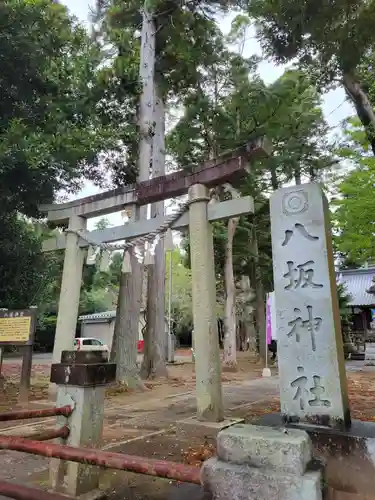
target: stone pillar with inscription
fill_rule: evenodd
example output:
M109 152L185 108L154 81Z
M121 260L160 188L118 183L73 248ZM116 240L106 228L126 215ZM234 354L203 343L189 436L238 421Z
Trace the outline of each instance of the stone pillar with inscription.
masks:
M331 426L344 426L350 424L346 378L340 320L327 201L319 184L311 183L277 190L271 197L271 224L279 367L281 411L285 419L290 422L303 422Z

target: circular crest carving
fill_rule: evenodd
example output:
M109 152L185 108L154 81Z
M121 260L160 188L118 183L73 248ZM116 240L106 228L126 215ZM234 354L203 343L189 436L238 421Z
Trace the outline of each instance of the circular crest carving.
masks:
M285 215L293 215L298 214L304 212L308 209L308 197L307 192L302 190L292 191L284 195L282 202L282 208Z

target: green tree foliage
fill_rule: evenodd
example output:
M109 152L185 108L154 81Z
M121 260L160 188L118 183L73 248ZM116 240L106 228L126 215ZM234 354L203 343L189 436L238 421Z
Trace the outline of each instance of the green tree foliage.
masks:
M337 285L337 289L339 305L340 314L341 318L347 320L349 316L349 305L352 299L352 298L351 294L347 291L346 285L342 283L338 283Z
M57 315L64 257L64 252L54 252L42 253L42 241L53 236L57 233L48 229L45 225L33 222L15 213L4 215L0 221L0 229L2 237L2 242L0 246L0 306L10 309L17 308L26 308L32 305L38 307L39 317L39 324L43 325L49 317L56 318ZM122 257L120 253L115 252L112 256L109 268L104 271L100 271L100 255L94 265L85 265L82 280L80 304L80 314L86 314L114 309L116 304L118 288L122 263ZM105 224L101 221L99 225Z
M122 140L127 130L125 125L120 129L112 126L112 118L117 116L117 110L110 107L108 96L111 92L103 84L102 56L97 45L91 41L83 27L78 25L61 4L44 0L8 0L0 4L0 52L2 67L0 82L0 205L1 214L0 271L1 288L0 303L5 307L27 307L31 304L39 304L41 314L55 313L59 294L63 256L57 253L45 255L41 254L41 245L44 235L52 234L45 228L39 229L32 221L23 217L36 216L38 204L52 201L61 189L65 192L77 190L84 178L100 182L109 164L124 165L123 158L118 154L122 149Z
M266 292L273 290L272 250L271 243L269 200L260 194L254 198L255 213L241 218L239 226L236 232L234 244L234 268L236 276L246 275L250 277L250 282L255 286L257 279L257 268L262 277L262 282ZM257 248L254 247L254 232L256 233L257 239ZM249 191L249 186L247 185L243 191L244 196L247 194L246 187Z
M344 72L353 70L360 62L362 56L373 43L373 23L375 11L373 2L354 1L340 0L336 2L329 2L322 0L283 0L276 2L269 0L250 0L248 9L250 16L254 18L265 49L269 55L274 56L281 62L287 62L296 57L303 63L316 68L320 67L319 76L329 82L341 77Z
M296 60L302 68L306 68L322 87L339 84L343 85L348 96L355 106L358 116L366 130L375 155L375 117L372 103L368 99L366 85L362 85L363 69L369 54L373 51L375 37L373 28L375 17L375 2L355 0L350 2L343 0L328 2L324 0L281 0L277 2L270 0L249 0L248 11L251 18L255 19L258 34L266 54L283 63Z
M0 219L0 232L1 236L0 253L0 306L8 309L19 308L27 308L32 305L38 305L52 292L53 284L50 278L59 272L59 255L44 255L41 251L42 239L40 233L31 222L13 212L9 214L4 213Z
M99 157L102 150L116 151L118 138L110 124L102 118L107 114L102 100L104 96L100 86L98 68L101 58L98 48L90 40L83 27L76 24L62 5L46 0L8 0L0 4L0 49L2 65L2 73L0 79L0 186L1 212L18 210L28 215L35 215L39 202L51 202L59 189L76 190L83 178L99 181L102 175L101 165L108 157Z
M122 264L122 255L118 252L114 252L111 257L111 261L107 270L100 270L100 264L101 254L98 255L94 265L85 266L83 276L80 303L80 314L87 314L116 309L117 298ZM97 228L107 225L103 220L98 223Z
M371 46L362 57L360 63L357 68L357 72L359 81L361 82L361 86L366 93L372 105L375 106L375 82L373 76L373 70L375 62L375 55L374 46Z
M352 121L350 127L347 131L345 143L339 151L341 158L352 168L342 176L338 183L338 192L334 204L333 217L335 229L335 244L337 249L346 260L362 263L366 261L373 261L375 257L375 238L373 229L374 223L375 204L373 193L375 182L375 159L366 154L367 141L365 135L358 127L358 123Z
M175 248L172 252L168 252L166 258L166 281L167 285L166 290L168 289L170 276L170 260L172 257L172 280L171 313L172 322L177 337L184 335L186 331L191 330L193 321L192 316L192 284L191 271L185 265L185 257L181 252L179 248ZM166 292L166 309L168 312L168 295Z
M306 74L296 71L287 71L283 76L267 87L256 74L256 63L255 59L245 60L238 55L225 51L220 58L225 62L225 67L204 78L200 88L192 90L184 101L185 113L168 137L167 143L178 164L184 167L207 159L214 150L217 155L245 142L256 135L266 135L272 143L273 155L253 167L248 182L257 185L258 192L276 188L283 183L295 179L300 182L302 175L314 179L320 171L334 164L326 137L327 125L323 118L319 95ZM214 90L220 88L220 94Z
M224 47L222 34L215 20L215 15L231 8L241 6L241 2L236 0L227 2L212 0L201 2L176 3L164 0L156 0L147 5L152 9L156 27L156 58L155 77L158 88L166 104L179 105L181 100L204 79L207 72L216 65L216 71L221 71L221 55ZM111 93L111 106L119 109L119 117L125 103L132 102L132 106L125 106L122 121L127 121L134 129L125 142L127 154L127 171L131 167L135 172L140 132L137 127L137 110L140 91L139 80L140 31L142 19L143 0L97 0L94 16L94 30L98 38L102 43L103 50L111 55L111 61L103 72L103 78ZM114 167L114 179L116 183L124 182L124 169Z
M245 292L252 298L246 313L245 335L251 338L254 346L254 323L260 339L265 333L265 292L273 289L272 259L268 194L287 182L301 183L304 178L316 179L321 171L327 169L334 163L330 146L326 140L327 126L322 114L320 96L310 77L303 71L289 70L271 85L266 86L257 74L257 58L245 58L240 54L229 49L217 47L217 59L221 62L206 69L204 76L195 88L189 90L183 100L184 114L168 136L167 145L177 164L186 168L203 160L234 148L256 136L266 135L274 148L271 156L251 165L248 177L234 185L241 195L251 195L255 202L255 214L240 218L233 240L233 266L236 295L240 300L245 277L249 278L251 291ZM214 224L214 242L218 305L226 304L228 311L233 303L233 284L224 283L224 272L228 237L227 222ZM230 35L230 42L246 38L246 19L239 22L237 17ZM225 328L230 331L232 345L235 320L227 315ZM222 200L227 195L217 188L216 195ZM189 249L187 237L184 248ZM235 359L227 362L235 364ZM260 354L265 357L264 349Z
M184 101L184 114L167 137L169 151L180 165L184 167L201 162L211 156L233 148L257 135L266 135L272 143L273 155L251 166L249 176L239 184L234 184L242 195L254 196L256 208L255 216L241 217L234 239L234 270L237 277L244 274L250 277L253 287L256 282L256 268L260 269L266 291L272 289L272 266L270 232L269 205L265 194L292 180L299 182L306 176L313 180L318 176L320 171L331 166L334 162L325 136L327 129L320 106L320 97L307 75L299 71L288 71L271 85L266 86L257 75L256 59L244 59L238 54L225 50L220 57L221 63L220 70L212 69L196 89L190 90ZM223 278L225 255L224 250L227 236L226 222L214 224L216 274ZM258 249L251 245L256 231Z

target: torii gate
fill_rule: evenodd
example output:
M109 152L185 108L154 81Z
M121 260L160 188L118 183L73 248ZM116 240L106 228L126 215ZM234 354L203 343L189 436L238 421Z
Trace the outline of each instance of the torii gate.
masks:
M43 247L44 252L65 248L64 263L53 357L53 363L59 363L62 350L71 350L75 335L85 250L94 242L98 245L123 240L129 240L152 233L158 228L166 225L167 216L135 221L128 224L102 230L86 231L87 219L107 214L130 207L134 211L146 204L168 199L188 193L189 203L189 212L182 215L171 224L172 229L180 229L189 225L190 235L195 358L197 411L197 419L218 422L223 420L220 356L218 341L216 311L216 286L212 227L210 222L234 217L253 212L253 201L250 196L208 205L208 189L246 176L249 164L259 157L270 154L265 139L258 139L247 143L242 147L204 163L190 172L183 170L133 185L119 188L66 203L40 206L40 210L47 213L48 220L60 225L68 225L67 233L46 241Z

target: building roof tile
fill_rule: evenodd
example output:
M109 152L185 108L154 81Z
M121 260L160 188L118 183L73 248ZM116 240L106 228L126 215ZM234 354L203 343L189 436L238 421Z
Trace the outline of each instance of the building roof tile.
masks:
M375 276L375 266L370 268L365 268L345 270L337 272L337 282L346 285L346 291L352 296L352 300L348 304L352 306L368 306L375 305L375 295L368 292L369 288L374 284L373 279Z

